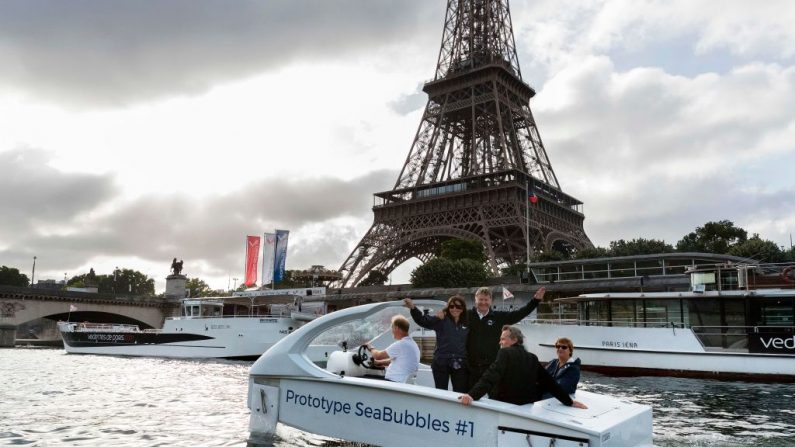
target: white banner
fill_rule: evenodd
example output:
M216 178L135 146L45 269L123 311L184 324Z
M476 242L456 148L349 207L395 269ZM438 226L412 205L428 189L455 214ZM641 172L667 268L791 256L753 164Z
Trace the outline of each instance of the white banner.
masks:
M275 233L264 233L263 251L262 274L262 280L261 285L264 286L273 282L274 264L275 257L276 235Z

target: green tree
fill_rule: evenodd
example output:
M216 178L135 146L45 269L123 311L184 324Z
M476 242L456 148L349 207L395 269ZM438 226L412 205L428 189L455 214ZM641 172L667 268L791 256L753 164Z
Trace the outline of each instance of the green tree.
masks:
M791 247L790 250L786 251L785 254L785 261L791 262L795 262L795 247Z
M547 251L537 251L531 255L531 263L550 262L567 260L568 259L565 253L559 251L553 250Z
M0 269L0 285L5 285L25 287L29 285L30 280L25 274L21 274L17 268L2 266Z
M483 284L489 277L489 273L484 263L480 263L471 259L450 259L442 257L437 257L416 268L411 275L411 282L414 287L445 287L449 288L456 287L472 287Z
M154 296L155 290L154 279L149 278L144 274L138 271L130 269L117 269L107 275L96 275L91 272L88 274L74 276L67 282L67 286L74 287L83 287L96 286L99 293L121 295L139 295Z
M555 252L561 255L561 260L569 260L573 258L577 250L575 246L564 240L558 240L553 242L550 252Z
M702 227L697 227L695 231L690 233L677 242L676 249L681 252L700 252L720 254L728 254L730 248L747 240L747 234L746 230L735 226L733 222L727 220L723 220L718 222L708 222Z
M522 276L527 270L527 264L523 262L522 263L518 263L501 269L502 276Z
M298 281L293 277L294 270L285 270L282 280L275 284L275 289L282 289L302 287L307 286L302 282Z
M383 285L389 280L388 276L379 270L371 270L365 278L357 284L357 287L362 287L378 285Z
M199 297L214 296L216 295L215 291L210 288L204 281L198 278L189 278L186 282L186 287L188 291L190 297Z
M760 262L776 263L774 262L783 262L787 260L787 254L781 250L775 242L768 240L762 240L758 234L754 234L752 237L729 248L728 254L753 259Z
M609 251L610 255L615 257L622 256L628 256L646 254L669 253L674 251L673 246L661 240L638 238L629 241L621 240L611 242Z
M484 247L480 241L472 240L453 239L442 242L440 252L440 257L453 260L460 259L470 259L480 263L485 263L487 259Z
M416 268L411 275L411 282L414 287L470 287L483 284L490 276L490 272L486 265L486 256L484 247L479 241L458 239L452 239L442 242L439 256Z
M594 247L592 248L588 248L577 251L574 254L574 259L588 259L604 257L609 257L610 253L608 249L603 247Z
M66 283L66 287L84 288L91 287L98 287L99 282L99 278L94 271L92 267L87 274L76 275L70 278Z

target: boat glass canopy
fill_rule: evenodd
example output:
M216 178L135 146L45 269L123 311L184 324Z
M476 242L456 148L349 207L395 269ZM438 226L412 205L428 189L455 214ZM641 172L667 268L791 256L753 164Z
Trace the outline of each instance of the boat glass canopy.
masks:
M325 345L336 344L340 346L344 343L350 350L371 341L377 349L383 349L394 341L390 331L392 318L396 315L403 315L410 322L410 336L422 336L426 332L433 333L422 328L414 322L408 309L403 307L387 307L358 320L348 321L332 327L318 335L310 344L315 345ZM424 312L428 312L432 315L442 309L444 302L437 302L440 304L433 304L417 305Z

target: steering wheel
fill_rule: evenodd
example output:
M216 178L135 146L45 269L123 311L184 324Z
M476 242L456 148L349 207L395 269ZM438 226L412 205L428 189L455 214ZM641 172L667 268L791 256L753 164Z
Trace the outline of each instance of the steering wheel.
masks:
M366 368L371 368L374 366L372 357L367 353L370 351L366 343L359 346L357 352L357 356L358 356L362 366Z

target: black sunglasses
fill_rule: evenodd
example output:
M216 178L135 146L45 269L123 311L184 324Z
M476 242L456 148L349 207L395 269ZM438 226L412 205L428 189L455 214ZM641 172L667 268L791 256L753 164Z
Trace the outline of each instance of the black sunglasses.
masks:
M565 345L555 345L555 348L558 349L568 350L569 348L569 346Z
M465 308L464 305L458 304L450 304L448 307L448 308L453 309L458 309L462 310Z

